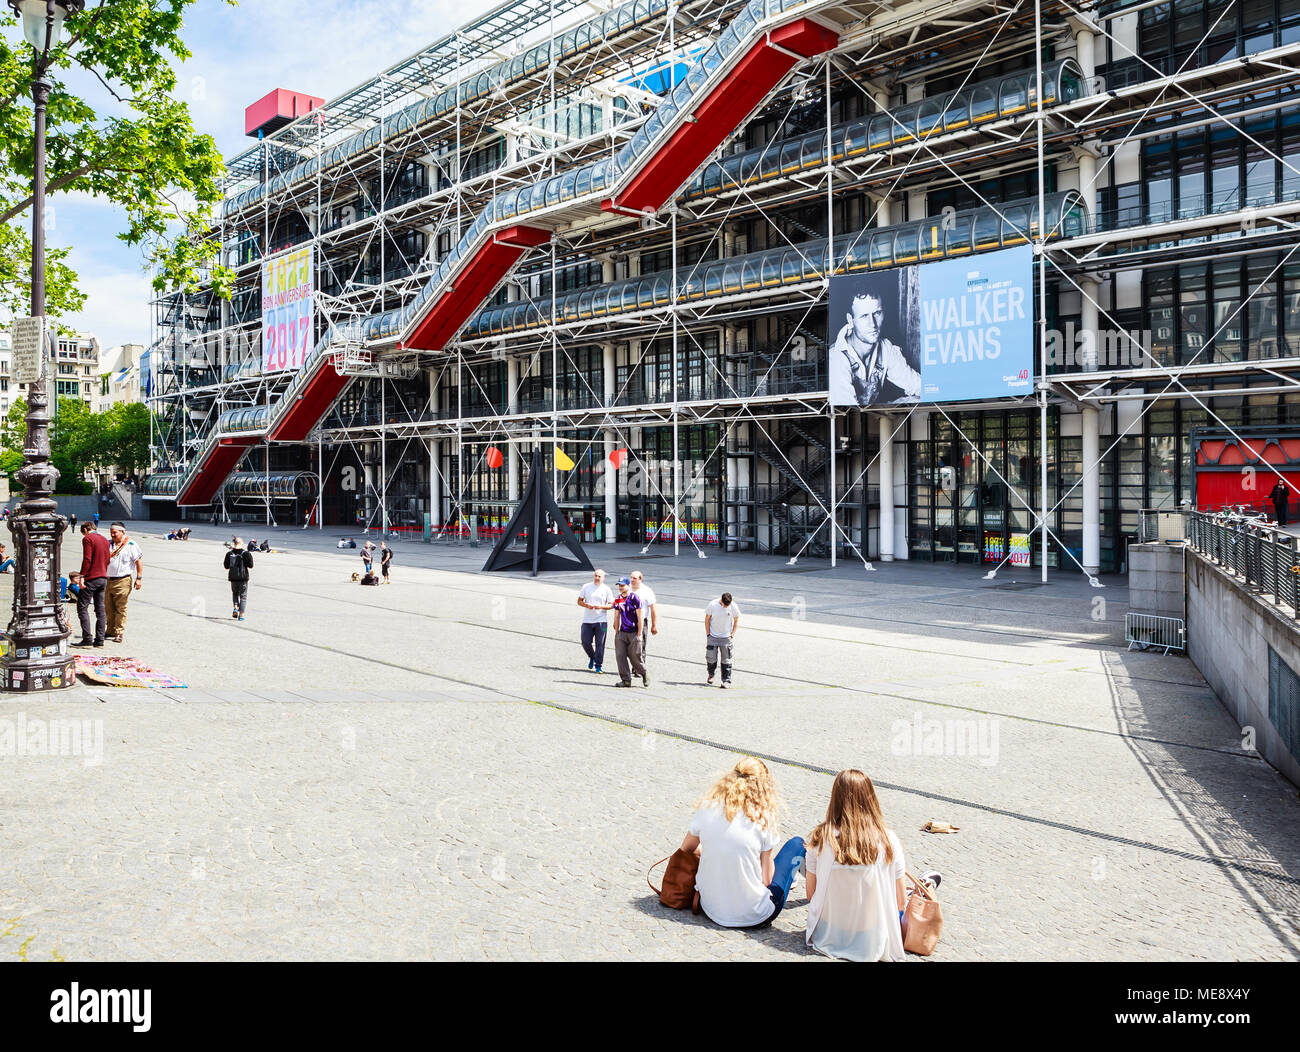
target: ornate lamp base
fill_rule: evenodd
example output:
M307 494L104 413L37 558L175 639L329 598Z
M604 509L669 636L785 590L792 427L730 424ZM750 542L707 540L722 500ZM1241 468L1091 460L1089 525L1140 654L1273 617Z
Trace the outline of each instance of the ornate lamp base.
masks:
M50 646L25 648L15 646L13 640L0 637L0 690L13 693L44 692L68 688L75 685L75 656L66 652L67 640L62 640Z

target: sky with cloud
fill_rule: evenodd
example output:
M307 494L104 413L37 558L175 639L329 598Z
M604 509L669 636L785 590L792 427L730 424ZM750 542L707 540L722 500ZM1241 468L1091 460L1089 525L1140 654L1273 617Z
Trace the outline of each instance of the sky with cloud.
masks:
M382 0L243 0L239 7L230 7L221 0L197 0L187 17L185 39L194 55L179 70L178 90L189 104L196 126L214 137L224 157L234 156L253 142L243 135L244 108L277 87L293 89L329 99L366 80L495 5L489 0L423 0L397 4ZM79 316L64 319L68 325L97 336L104 348L127 342L148 343L150 284L139 252L117 240L124 220L115 207L84 195L58 195L51 201L50 243L73 249L69 261L89 298ZM93 83L86 83L83 90L98 101Z

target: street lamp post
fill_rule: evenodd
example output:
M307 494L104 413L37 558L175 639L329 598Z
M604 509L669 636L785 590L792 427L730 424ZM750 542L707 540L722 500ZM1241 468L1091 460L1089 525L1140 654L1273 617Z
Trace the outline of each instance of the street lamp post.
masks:
M67 524L52 496L59 473L50 462L48 380L44 339L41 335L41 378L28 386L24 465L16 474L24 489L24 500L8 522L15 548L13 616L0 649L0 691L31 692L64 689L75 683L74 659L68 652L69 626L59 592L61 539ZM45 311L45 139L46 109L52 84L46 78L51 48L58 43L65 15L84 8L85 0L7 0L22 19L25 39L36 49L31 95L35 106L31 299L33 318L43 318Z

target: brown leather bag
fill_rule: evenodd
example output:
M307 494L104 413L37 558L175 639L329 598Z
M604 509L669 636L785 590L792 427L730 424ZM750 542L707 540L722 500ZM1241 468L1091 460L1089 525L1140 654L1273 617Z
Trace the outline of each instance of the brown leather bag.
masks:
M908 897L902 921L903 944L905 951L924 956L932 954L942 931L943 920L941 907L932 890L908 871L906 875L915 887L913 893Z
M686 909L692 907L695 896L695 881L700 858L693 852L687 852L679 848L672 855L653 864L647 874L647 882L651 889L656 892L662 905L672 909ZM650 875L654 869L664 862L668 863L663 876L662 889L656 887L650 880Z

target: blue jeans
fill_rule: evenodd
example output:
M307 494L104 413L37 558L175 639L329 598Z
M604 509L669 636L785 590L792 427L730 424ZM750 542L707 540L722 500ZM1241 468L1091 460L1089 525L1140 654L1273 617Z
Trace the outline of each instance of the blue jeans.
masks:
M789 839L778 852L774 861L774 870L773 881L768 887L774 910L769 918L760 924L750 926L744 930L760 929L769 926L783 908L797 873L804 862L806 852L803 838L796 836Z
M0 565L0 573L6 572L14 566L14 558L6 558Z
M603 659L605 650L608 627L607 623L594 623L584 622L581 626L581 641L585 652L598 668L603 667Z

